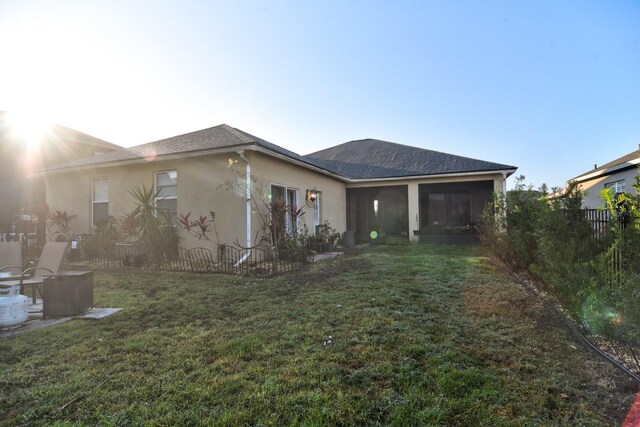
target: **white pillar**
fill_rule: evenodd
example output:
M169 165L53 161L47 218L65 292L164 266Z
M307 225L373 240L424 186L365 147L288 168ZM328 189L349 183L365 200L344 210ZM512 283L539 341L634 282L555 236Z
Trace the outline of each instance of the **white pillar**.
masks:
M420 230L419 221L419 187L417 183L408 183L408 211L409 237L410 241L419 241L419 236L414 235L414 230Z

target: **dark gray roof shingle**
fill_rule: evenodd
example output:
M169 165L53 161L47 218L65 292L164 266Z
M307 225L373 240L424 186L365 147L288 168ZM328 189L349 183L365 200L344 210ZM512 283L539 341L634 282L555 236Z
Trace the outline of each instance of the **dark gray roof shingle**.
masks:
M91 158L82 159L64 164L54 169L67 169L79 167L85 167L117 162L130 161L154 158L175 154L180 154L222 148L246 145L254 143L258 138L237 130L227 125L221 125L164 139L99 155Z
M462 172L470 172L515 169L515 167L494 163L372 139L349 142L305 156L298 154L238 129L223 124L218 126L116 151L60 165L48 171L103 165L119 162L161 158L168 155L183 154L226 148L249 146L256 146L264 149L350 179L361 179L401 177Z
M366 179L434 175L454 173L478 172L515 169L517 167L480 160L374 139L364 139L345 143L307 155L304 157L351 179Z

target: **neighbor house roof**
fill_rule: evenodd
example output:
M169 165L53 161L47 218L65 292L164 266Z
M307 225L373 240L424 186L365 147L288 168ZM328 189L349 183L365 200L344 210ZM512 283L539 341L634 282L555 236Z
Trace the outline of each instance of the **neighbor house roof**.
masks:
M56 124L52 128L50 132L50 137L55 137L68 142L85 144L100 148L111 150L117 150L123 148L120 146L101 139L65 126Z
M374 139L362 139L348 142L310 154L304 157L313 161L352 179L367 179L401 177L449 174L478 172L501 171L508 170L512 173L516 170L515 166L501 164L425 149Z
M597 176L604 175L630 168L635 167L640 163L640 150L636 150L621 157L597 167L590 171L584 173L572 179L576 181L583 181L591 179Z
M627 170L632 168L636 168L640 163L640 150L635 150L623 156L604 164L567 181L562 189L559 190L549 196L551 198L560 198L566 195L571 181L582 182L589 181L596 178L609 175Z
M43 137L50 140L57 139L70 143L81 143L104 149L113 150L121 149L122 147L71 128L55 123ZM9 113L6 111L0 111L0 135L12 128L9 118Z
M349 142L305 156L298 154L238 129L223 124L218 126L107 153L90 158L85 158L47 169L48 172L142 161L146 159L158 159L179 155L196 155L200 153L226 149L242 149L246 147L256 147L260 150L330 174L337 178L345 180L417 176L438 174L501 171L515 171L516 167L484 161L372 139Z

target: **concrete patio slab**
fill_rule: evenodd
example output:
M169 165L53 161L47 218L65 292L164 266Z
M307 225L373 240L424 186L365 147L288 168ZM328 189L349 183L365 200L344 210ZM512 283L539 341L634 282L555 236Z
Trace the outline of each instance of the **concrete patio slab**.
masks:
M335 257L343 255L343 252L328 252L330 253L325 253L315 254L312 262L316 262Z
M62 323L74 319L80 319L99 320L110 316L123 310L122 308L93 308L86 312L76 316L42 319L42 301L38 299L37 303L29 306L29 320L21 325L10 329L0 330L0 340L34 330L40 329Z
M123 310L122 308L93 308L89 311L73 318L80 319L84 319L99 320L110 316L114 314Z

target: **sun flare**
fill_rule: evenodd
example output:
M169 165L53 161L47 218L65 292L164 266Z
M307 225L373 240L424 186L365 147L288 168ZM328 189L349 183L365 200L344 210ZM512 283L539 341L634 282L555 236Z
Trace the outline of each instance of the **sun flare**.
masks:
M15 140L25 145L28 150L35 148L39 143L51 130L54 123L45 113L32 109L30 110L13 110L8 112L6 117L8 127Z

